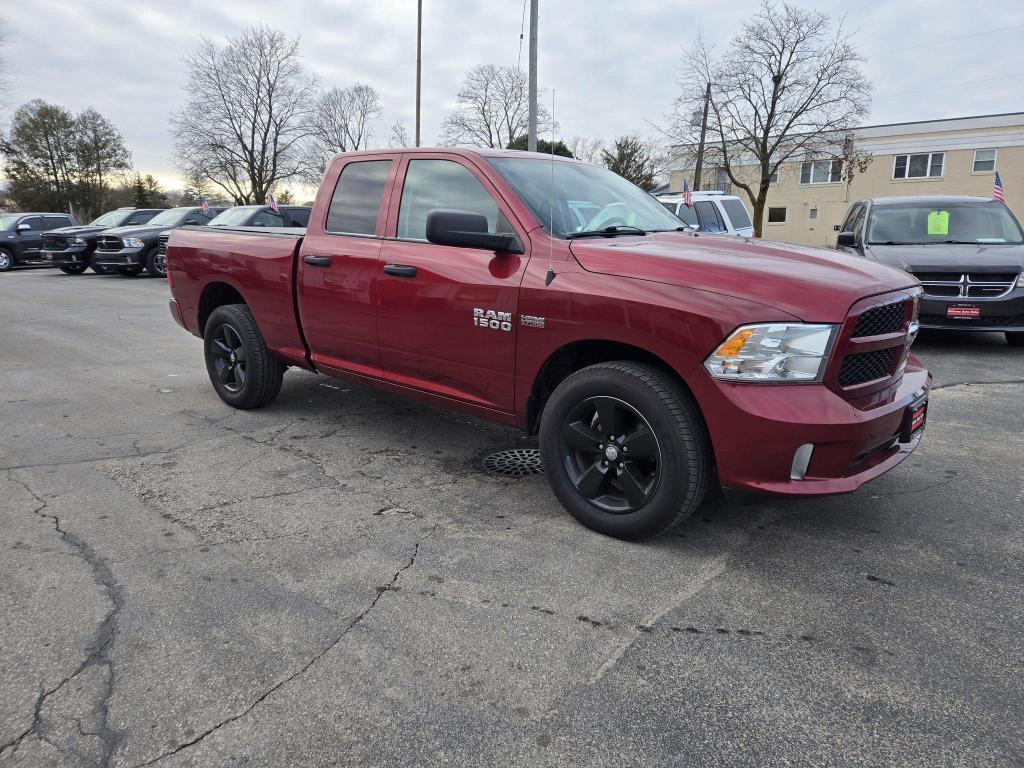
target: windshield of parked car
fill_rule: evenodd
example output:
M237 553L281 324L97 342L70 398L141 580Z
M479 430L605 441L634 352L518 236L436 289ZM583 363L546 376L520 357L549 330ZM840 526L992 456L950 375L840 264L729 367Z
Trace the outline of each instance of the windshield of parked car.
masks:
M182 208L174 208L166 210L157 215L148 221L146 226L179 226L194 209L187 207Z
M247 221L256 211L260 209L260 206L238 206L228 209L212 219L208 226L243 226Z
M111 228L122 225L135 211L134 210L122 211L115 210L106 213L89 223L92 226L99 226Z
M0 215L0 231L12 228L20 217L20 215L17 214L13 215Z
M652 196L609 170L582 163L515 157L488 158L491 164L513 189L547 231L560 238L568 238L583 232L606 231L610 234L635 234L637 229L645 232L677 230L681 225L681 221L671 214Z
M912 203L871 207L868 219L867 244L907 244L920 245L940 243L965 244L1021 244L1024 240L1021 228L1003 204L994 202Z

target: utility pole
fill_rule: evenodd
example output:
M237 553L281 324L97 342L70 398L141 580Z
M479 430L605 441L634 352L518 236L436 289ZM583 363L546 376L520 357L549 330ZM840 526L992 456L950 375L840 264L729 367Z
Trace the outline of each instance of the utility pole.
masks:
M421 146L421 65L422 21L422 0L417 0L417 37L416 60L416 86L415 109L415 147Z
M693 189L695 191L700 190L703 163L705 147L705 143L710 97L710 82L707 83L705 94L702 121L695 169Z
M528 138L528 151L533 152L537 151L537 111L538 107L537 62L538 30L538 10L539 0L530 0L530 26L529 49L529 115Z

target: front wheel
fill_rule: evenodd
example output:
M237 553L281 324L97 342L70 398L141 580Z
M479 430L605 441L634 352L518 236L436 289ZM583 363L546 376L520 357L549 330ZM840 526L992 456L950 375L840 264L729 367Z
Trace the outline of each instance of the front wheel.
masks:
M217 393L225 403L241 410L260 407L272 401L279 393L283 380L284 366L271 355L247 306L242 304L220 306L209 316L204 331L204 349L208 374Z
M1005 332L1006 341L1009 346L1018 347L1024 347L1024 332Z
M65 274L74 275L82 274L88 266L84 265L72 264L74 265L58 265L59 270Z
M622 539L637 540L659 535L689 516L700 506L707 492L713 455L704 422L691 395L673 377L651 366L626 360L592 365L567 377L552 394L543 413L540 433L542 457L548 481L557 498L580 523L596 531Z
M146 260L146 270L151 276L165 278L166 276L166 259L165 254L161 253L158 247L154 247L147 253Z
M4 249L0 249L0 272L5 272L10 270L13 266L14 260L10 252Z
M142 270L142 266L117 266L112 268L114 272L123 277L134 277L139 275Z

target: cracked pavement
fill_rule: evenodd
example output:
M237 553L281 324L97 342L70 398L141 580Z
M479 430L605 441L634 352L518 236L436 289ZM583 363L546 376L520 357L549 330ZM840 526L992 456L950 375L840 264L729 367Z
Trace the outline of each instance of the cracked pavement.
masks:
M173 325L164 282L23 270L0 275L0 518L4 530L0 572L0 766L144 766L701 765L1024 766L1024 523L1023 350L1009 349L997 335L921 334L916 350L937 378L924 444L902 467L848 497L741 506L711 501L675 533L644 544L621 543L584 530L563 512L540 477L505 479L484 473L480 461L492 450L531 444L514 431L343 382L291 371L278 401L258 412L233 412L216 398L205 376L200 342Z

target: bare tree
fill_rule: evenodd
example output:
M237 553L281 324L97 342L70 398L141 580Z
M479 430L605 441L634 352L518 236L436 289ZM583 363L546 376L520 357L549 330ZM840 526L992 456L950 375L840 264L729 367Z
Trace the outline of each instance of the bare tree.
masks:
M197 174L217 185L236 201L262 203L276 183L298 176L303 169L302 144L307 135L316 89L315 77L306 75L300 62L298 39L290 39L282 32L263 26L248 29L237 37L228 38L224 47L204 37L197 51L183 58L189 72L188 101L182 110L171 117L171 128L175 141L175 163L186 175Z
M382 114L378 92L371 85L357 83L344 89L332 88L321 95L310 115L308 135L304 148L304 166L301 175L304 182L311 185L318 185L329 161L335 153L366 149L372 136L372 125Z
M12 87L12 78L10 72L10 62L6 53L6 49L9 43L8 30L6 19L0 18L0 110L6 111L6 110Z
M397 148L412 147L412 142L403 121L399 120L391 125L388 144L389 148Z
M568 144L575 158L584 162L595 165L603 165L602 154L605 149L605 141L599 138L577 136L572 138Z
M442 127L442 144L447 146L462 145L493 148L505 148L517 138L527 133L529 118L528 76L516 66L479 65L470 69L458 94L455 110L448 115ZM538 109L538 130L541 134L552 129L550 114L540 105Z
M856 146L854 135L850 133L844 138L841 151L838 157L842 164L841 178L844 184L844 201L848 201L850 187L855 177L866 172L873 159L873 155L869 152L861 149Z
M745 192L753 207L755 233L760 237L770 178L782 164L792 159L812 159L821 154L834 154L845 136L867 116L871 87L860 68L862 60L840 20L834 29L827 14L763 0L760 11L742 26L719 58L699 39L682 57L687 71L668 132L680 143L695 144L692 114L702 108L707 83L711 92L707 134L708 148L706 160L721 164L733 185ZM737 170L741 166L754 168L753 179Z

